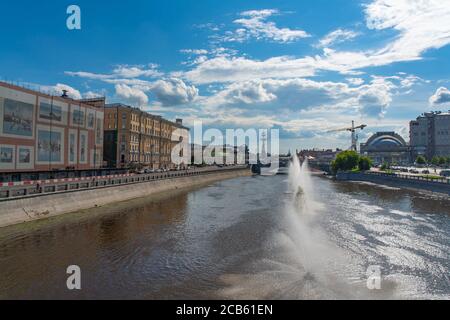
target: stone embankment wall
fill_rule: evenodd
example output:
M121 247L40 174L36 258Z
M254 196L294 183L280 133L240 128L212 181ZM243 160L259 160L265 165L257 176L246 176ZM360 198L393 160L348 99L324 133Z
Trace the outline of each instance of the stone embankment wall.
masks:
M339 181L357 181L368 182L402 188L409 188L423 190L445 194L450 195L450 183L437 182L425 179L408 179L394 176L394 175L380 175L368 173L360 173L342 172L337 174L336 179Z
M46 218L54 216L102 206L109 204L138 198L142 198L150 195L173 190L189 188L211 183L222 180L251 175L251 171L247 169L236 170L217 172L195 176L184 177L155 181L115 186L104 188L89 190L45 195L37 197L0 202L0 227L3 227Z

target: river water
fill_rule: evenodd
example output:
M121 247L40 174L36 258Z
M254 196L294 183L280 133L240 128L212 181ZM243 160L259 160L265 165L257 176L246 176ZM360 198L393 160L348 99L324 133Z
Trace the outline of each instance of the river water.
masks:
M416 299L421 298L450 299L450 203L449 198L368 184L335 182L321 177L312 177L313 204L293 208L287 176L264 177L258 176L240 178L219 182L200 189L181 191L143 200L137 200L29 224L0 229L0 299L179 299ZM82 287L81 291L69 291L66 286L68 265L78 265L81 269ZM380 270L380 290L368 290L368 270Z

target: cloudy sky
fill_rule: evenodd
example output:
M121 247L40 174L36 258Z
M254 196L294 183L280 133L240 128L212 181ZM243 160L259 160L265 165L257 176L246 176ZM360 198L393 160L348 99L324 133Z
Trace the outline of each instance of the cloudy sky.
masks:
M317 147L350 147L349 133L329 133L334 129L348 126L352 120L369 126L360 136L362 141L375 131L394 130L408 138L408 121L427 110L450 110L450 0L367 0L363 1L325 0L238 1L234 0L161 1L135 0L108 3L80 0L71 2L61 1L16 1L2 7L0 57L0 77L47 90L69 89L75 98L105 95L109 102L123 102L172 119L180 117L190 126L196 120L202 120L207 127L226 128L280 128L282 150ZM66 28L67 6L74 3L80 6L82 15L82 30L70 31Z

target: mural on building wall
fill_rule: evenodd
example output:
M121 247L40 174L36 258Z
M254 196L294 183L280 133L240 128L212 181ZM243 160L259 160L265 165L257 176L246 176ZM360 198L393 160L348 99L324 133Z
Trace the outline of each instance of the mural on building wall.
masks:
M42 119L50 121L63 122L63 112L62 107L56 105L52 105L47 103L42 102L40 103L39 114L39 118Z
M37 152L38 158L38 162L52 162L59 163L63 162L62 147L63 147L62 142L62 133L60 132L51 131L47 130L39 129L37 137L37 144L38 148Z
M87 112L87 128L92 129L94 129L95 121L95 112L92 110L88 109Z
M88 144L87 146L88 140L88 136L87 132L81 132L80 135L80 163L86 164L88 160L87 157L87 152Z
M99 118L97 118L96 131L96 144L99 145L103 143L102 139L103 127L103 120Z
M70 135L69 133L69 161L70 163L74 163L76 159L75 160L76 152L76 139L75 134L71 133Z
M0 162L3 164L12 164L14 159L13 157L14 153L14 149L13 147L9 147L3 146L1 147L0 148Z
M17 169L33 169L34 167L34 148L29 146L18 146L17 153Z
M23 164L30 164L31 162L31 150L28 148L19 148L18 155L18 163Z
M11 135L21 137L33 137L33 125L34 105L26 103L9 99L4 99L3 102L3 134Z
M84 127L84 110L74 109L72 113L72 124L76 126Z

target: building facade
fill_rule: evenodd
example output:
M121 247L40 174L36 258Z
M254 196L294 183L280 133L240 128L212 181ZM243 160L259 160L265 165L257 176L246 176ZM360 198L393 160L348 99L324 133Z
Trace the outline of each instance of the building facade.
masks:
M430 112L428 113L424 113L415 120L410 122L410 142L412 149L412 155L415 159L418 155L422 155L431 160L435 156L450 156L450 112Z
M375 164L381 164L386 163L395 164L409 164L411 161L410 152L410 148L406 142L401 136L394 132L379 132L371 136L366 143L361 144L361 154L370 157Z
M171 154L174 146L184 139L189 140L189 129L183 126L180 119L175 122L168 121L160 116L153 115L136 108L122 104L110 104L105 106L104 136L104 157L109 167L123 168L136 167L143 167L153 169L171 169L176 167L172 162Z
M86 100L72 100L65 95L61 97L56 97L0 82L0 173L72 170L86 170L100 168L103 164L103 130L105 98Z

